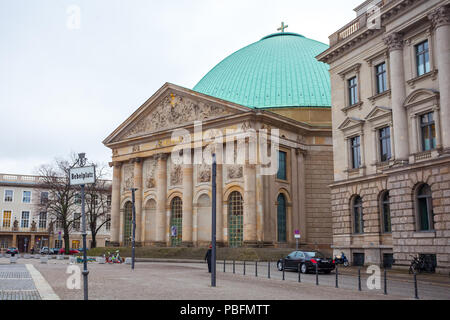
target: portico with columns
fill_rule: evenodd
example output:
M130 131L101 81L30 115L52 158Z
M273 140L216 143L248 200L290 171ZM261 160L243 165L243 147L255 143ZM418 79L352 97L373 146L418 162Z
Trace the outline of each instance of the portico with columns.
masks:
M136 241L138 246L208 246L211 240L211 216L212 208L211 165L204 158L196 162L196 151L213 150L217 155L217 241L220 246L287 247L295 245L294 230L301 230L301 244L314 248L329 248L331 236L327 229L331 227L330 205L326 189L332 177L331 131L329 126L297 121L267 110L257 110L222 100L171 84L165 84L105 140L104 144L112 150L113 179L111 213L111 244L118 246L129 245L131 238L131 188L136 188ZM263 165L251 161L249 145L257 142L262 129L269 131L279 129L279 148L285 155L284 161L286 177L277 177L277 172L265 176ZM239 150L238 144L243 142L246 150L246 160L239 162L239 153L235 162L225 162L228 148ZM190 156L192 163L177 164L173 154L178 154L184 159ZM172 137L176 129L183 129L183 137ZM250 136L240 140L236 132L242 133L251 132ZM220 131L223 135L223 141L214 140ZM194 121L202 120L200 132Z

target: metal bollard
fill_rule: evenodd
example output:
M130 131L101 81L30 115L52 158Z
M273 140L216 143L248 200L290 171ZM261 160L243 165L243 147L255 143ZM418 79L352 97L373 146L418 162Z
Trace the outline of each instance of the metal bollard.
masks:
M316 268L316 284L318 287L319 283L319 278L318 267L318 263L315 264Z
M362 291L361 284L361 269L359 266L358 271L358 290L361 291Z
M417 278L416 272L414 270L414 287L415 295L415 299L419 299L418 293Z
M388 270L384 269L384 295L387 295L387 271Z
M335 288L339 288L338 279L338 268L336 264L335 274L336 274Z
M255 277L258 277L258 268L257 270L258 265L258 261L255 261Z
M223 265L223 271L225 274L226 270L226 260L224 260Z
M233 274L235 274L235 260L233 260Z
M301 283L301 264L298 264L298 282Z
M246 275L246 262L244 259L243 266L243 275Z
M285 280L285 261L283 258L282 267L283 270L282 271L282 280Z
M270 261L268 261L268 279L270 279Z

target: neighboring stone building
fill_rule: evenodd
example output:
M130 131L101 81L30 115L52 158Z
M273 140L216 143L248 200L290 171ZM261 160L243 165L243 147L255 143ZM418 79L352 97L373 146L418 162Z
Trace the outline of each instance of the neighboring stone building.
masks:
M0 250L5 250L9 247L17 247L21 253L30 251L33 246L39 253L39 249L50 244L50 248L60 248L64 247L63 237L64 235L57 223L53 223L53 228L49 228L52 217L41 209L40 203L48 197L48 192L40 187L41 180L39 176L23 175L0 174L0 195L2 198L0 202ZM70 234L70 240L71 248L76 249L82 247L82 240L80 223L76 223L75 227ZM97 247L104 247L110 241L110 223L106 223L97 235ZM90 248L90 232L88 231L87 241ZM58 234L61 232L61 240ZM81 206L79 211L81 214Z
M246 147L259 139L263 129L273 132L280 128L280 151L271 153L279 158L280 170L269 175L263 175L264 166L247 161L219 161L217 168L217 240L220 245L233 247L246 246L295 246L294 230L301 230L301 244L319 248L330 248L331 240L330 184L333 176L332 163L330 92L328 69L326 65L315 60L315 56L326 49L326 45L294 33L282 32L268 36L228 57L213 69L191 90L167 83L110 135L103 143L112 150L113 181L112 200L112 241L117 245L129 244L131 235L131 187L137 188L136 197L137 241L139 245L170 246L205 246L211 242L211 167L207 162L179 165L172 162L172 151L180 140L170 138L176 129L187 129L187 139L193 143L185 148L183 156L204 150L211 143L220 150L221 145L226 152L238 148L238 135L228 134L227 130L236 130L248 136L244 139ZM227 134L223 141L204 139L211 130L217 130L211 135ZM237 156L255 156L258 152L238 151ZM202 128L197 131L193 121L201 121Z
M450 47L450 18L449 1L435 0L379 0L365 2L356 9L357 18L330 36L330 48L318 56L318 60L329 64L331 76L335 181L332 187L333 234L333 248L336 253L343 251L357 264L391 264L395 260L394 266L402 267L409 266L413 255L421 254L437 266L437 271L448 272L450 268Z

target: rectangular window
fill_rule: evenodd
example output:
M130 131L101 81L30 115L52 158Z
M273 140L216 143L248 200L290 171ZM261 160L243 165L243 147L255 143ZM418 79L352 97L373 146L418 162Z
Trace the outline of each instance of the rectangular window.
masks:
M433 112L420 116L421 127L422 139L422 147L423 151L428 151L436 148L436 131L434 118L434 114Z
M73 240L72 243L72 249L79 249L80 247L80 241L78 240Z
M45 229L46 227L47 217L47 213L45 212L41 212L39 215L39 228L41 229Z
M353 169L357 169L361 167L361 153L360 136L356 136L358 137L355 137L350 140L351 144L352 165L352 167Z
M358 97L357 78L355 77L352 78L348 80L349 99L349 105L351 106L357 103L358 103Z
M56 220L56 228L58 229L62 229L63 227L63 220L59 218L57 219Z
M111 215L109 214L107 214L106 217L107 220L110 220L105 223L105 227L106 231L110 231L111 227Z
M287 153L282 151L279 151L279 166L277 175L277 179L283 180L287 180L287 170L286 165Z
M81 206L81 199L82 201L81 196L78 192L76 195L75 193L75 204L80 204Z
M387 78L386 63L384 62L375 67L376 71L377 92L377 94L379 94L385 92L387 89Z
M23 191L23 198L22 202L25 203L31 203L31 191Z
M30 212L28 211L22 211L21 226L21 228L28 228L29 226L29 220Z
M75 212L74 217L73 227L75 231L80 231L80 225L81 217L81 213L76 213Z
M430 68L429 49L429 45L428 40L416 45L416 54L417 72L417 76L420 76L430 72Z
M7 228L11 227L11 211L4 211L3 214L3 222L2 226L5 228Z
M110 196L109 194L107 197L107 206L111 206L112 198L111 194Z
M49 196L48 192L41 192L41 198L40 196L41 204L46 204L48 201L48 196Z
M61 249L62 248L63 240L55 240L55 248Z
M13 190L5 190L5 193L4 202L12 202L13 200Z
M390 131L390 127L386 127L384 128L379 130L379 134L380 152L380 161L383 162L390 160L392 155L391 152L391 144Z

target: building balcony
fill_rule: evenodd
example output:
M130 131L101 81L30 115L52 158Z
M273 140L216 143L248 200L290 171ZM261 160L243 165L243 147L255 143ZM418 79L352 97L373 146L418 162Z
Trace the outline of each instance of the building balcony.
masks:
M42 234L43 233L48 233L48 229L46 228L30 228L32 227L27 228L15 227L11 226L9 227L0 227L0 233L38 233Z
M330 47L337 45L344 41L351 36L355 34L359 31L363 29L367 26L368 19L372 17L373 13L373 8L372 6L373 0L365 2L355 10L358 14L357 18L353 20L337 31L330 36L329 37ZM380 0L376 5L381 9L392 3L402 1L400 0Z

